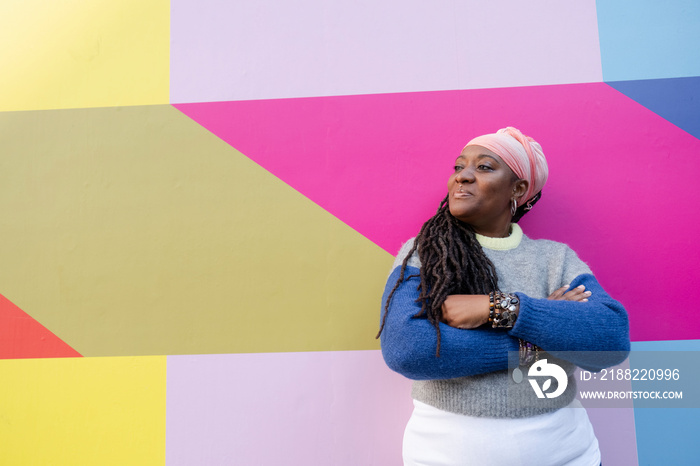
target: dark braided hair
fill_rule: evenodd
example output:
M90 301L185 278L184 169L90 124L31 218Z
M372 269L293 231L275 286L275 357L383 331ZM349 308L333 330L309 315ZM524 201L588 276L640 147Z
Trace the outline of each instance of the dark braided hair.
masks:
M439 324L442 319L442 304L450 294L488 294L499 289L495 267L485 254L471 226L453 217L449 210L449 195L442 200L435 215L425 222L416 238L412 247L403 261L399 278L388 296L384 309L384 314L377 338L381 335L385 325L391 300L398 287L403 281L418 276L414 275L406 277L405 272L410 257L417 250L421 264L420 273L421 283L418 288L420 292L417 302L421 302L421 309L414 317L426 317L437 330L437 340L436 357L440 354L441 338ZM542 197L540 192L531 201L519 207L512 220L516 222Z

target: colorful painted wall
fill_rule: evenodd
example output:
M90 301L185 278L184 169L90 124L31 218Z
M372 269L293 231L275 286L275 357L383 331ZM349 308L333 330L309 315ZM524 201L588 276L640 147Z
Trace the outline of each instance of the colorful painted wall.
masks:
M335 465L399 465L403 427L410 413L410 383L384 367L375 338L382 285L401 242L412 236L441 200L453 158L469 138L512 124L542 143L550 164L550 180L541 203L521 222L528 236L568 242L593 269L605 287L629 309L634 349L700 350L700 325L694 317L679 323L679 297L697 288L700 152L700 5L697 1L603 0L397 1L328 2L320 0L229 2L222 0L4 0L0 5L0 367L0 464ZM697 464L700 448L693 434L700 426L699 410L604 409L590 412L607 465ZM692 302L681 307L691 313L699 307Z

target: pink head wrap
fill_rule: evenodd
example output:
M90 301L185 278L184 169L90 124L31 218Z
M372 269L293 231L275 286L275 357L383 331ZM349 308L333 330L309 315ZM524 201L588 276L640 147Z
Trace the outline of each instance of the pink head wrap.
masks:
M497 131L496 133L479 136L471 140L465 147L475 145L483 147L495 153L508 165L518 178L527 180L529 184L528 190L518 201L518 206L522 205L541 191L548 177L548 166L540 144L530 137L526 136L514 127L507 127Z

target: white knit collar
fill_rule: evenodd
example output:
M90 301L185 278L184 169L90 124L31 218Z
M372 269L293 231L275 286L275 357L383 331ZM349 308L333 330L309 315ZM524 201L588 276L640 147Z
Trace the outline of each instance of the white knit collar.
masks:
M476 238L483 248L495 250L509 250L518 247L523 237L523 232L520 226L515 223L511 223L511 234L507 237L503 238L489 237L478 234L475 234Z

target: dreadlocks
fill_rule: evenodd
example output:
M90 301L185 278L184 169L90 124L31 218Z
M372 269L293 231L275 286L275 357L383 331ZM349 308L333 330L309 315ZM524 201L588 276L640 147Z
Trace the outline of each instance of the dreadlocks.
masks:
M421 302L421 309L414 317L425 316L437 330L437 341L436 356L439 356L441 340L439 324L442 318L442 305L449 294L487 294L498 289L498 281L494 265L486 256L476 238L473 229L468 225L458 220L449 213L448 196L441 203L435 215L424 223L402 265L399 278L388 296L381 325L377 338L381 333L386 322L390 302L398 286L405 280L416 276L405 277L405 271L411 255L417 250L421 264L420 273L421 283L418 289L420 293L416 302Z

